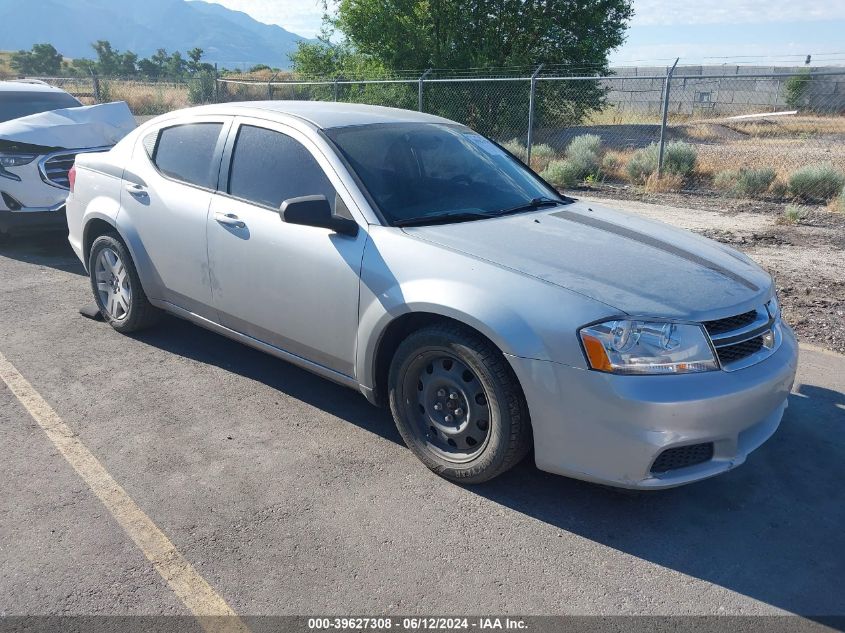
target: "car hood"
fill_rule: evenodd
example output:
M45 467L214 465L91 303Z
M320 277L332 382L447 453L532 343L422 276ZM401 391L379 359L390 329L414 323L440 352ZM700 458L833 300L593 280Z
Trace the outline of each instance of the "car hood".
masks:
M631 315L648 315L699 320L732 315L768 300L772 291L771 277L743 254L690 232L590 203L579 201L544 211L462 223L405 228L407 235L479 258L582 294Z
M65 149L93 148L111 146L115 144L136 127L136 122L125 101L91 106L85 106L55 110L31 115L0 123L0 140L23 145Z

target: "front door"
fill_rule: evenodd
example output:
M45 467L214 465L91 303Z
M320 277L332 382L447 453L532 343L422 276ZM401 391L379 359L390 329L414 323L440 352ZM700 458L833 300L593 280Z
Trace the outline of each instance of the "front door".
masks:
M349 209L352 201L319 149L301 132L267 122L240 122L231 135L234 145L223 165L226 176L221 192L213 196L207 225L208 249L214 301L223 325L350 377L353 373L358 317L359 274L367 232L361 229L355 238L320 228L284 223L278 210L284 200L307 195L324 194L334 208Z

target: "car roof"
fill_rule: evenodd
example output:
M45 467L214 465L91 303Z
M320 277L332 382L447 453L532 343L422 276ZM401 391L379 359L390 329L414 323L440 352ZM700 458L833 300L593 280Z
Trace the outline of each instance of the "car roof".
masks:
M273 114L292 116L305 120L322 129L379 123L407 122L412 123L455 123L447 119L433 115L403 109L361 104L314 101L252 101L202 106L181 112L186 113L194 111L198 114L254 115L264 118L273 118L266 115Z
M40 92L61 93L68 94L64 90L50 85L40 80L34 80L23 79L17 80L0 81L0 92Z

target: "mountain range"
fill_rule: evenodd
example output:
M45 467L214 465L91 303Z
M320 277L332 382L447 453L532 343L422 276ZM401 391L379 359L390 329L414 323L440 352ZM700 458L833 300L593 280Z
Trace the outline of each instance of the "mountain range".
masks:
M184 54L191 48L198 47L204 50L204 61L231 68L241 68L259 63L281 68L290 67L288 55L295 50L298 42L307 39L286 30L279 26L261 23L244 13L228 9L220 5L194 0L0 0L1 48L5 50L28 49L35 43L50 43L67 58L94 58L91 44L98 40L109 40L114 48L133 51L141 57L148 57L161 47L170 52L178 50Z

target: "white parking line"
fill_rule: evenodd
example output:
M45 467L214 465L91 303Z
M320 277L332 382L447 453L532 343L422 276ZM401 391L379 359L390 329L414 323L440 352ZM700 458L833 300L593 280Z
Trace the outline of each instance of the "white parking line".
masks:
M0 377L46 434L56 447L150 561L156 570L208 633L248 633L249 630L227 603L192 566L167 537L139 507L52 408L10 362L0 352Z

